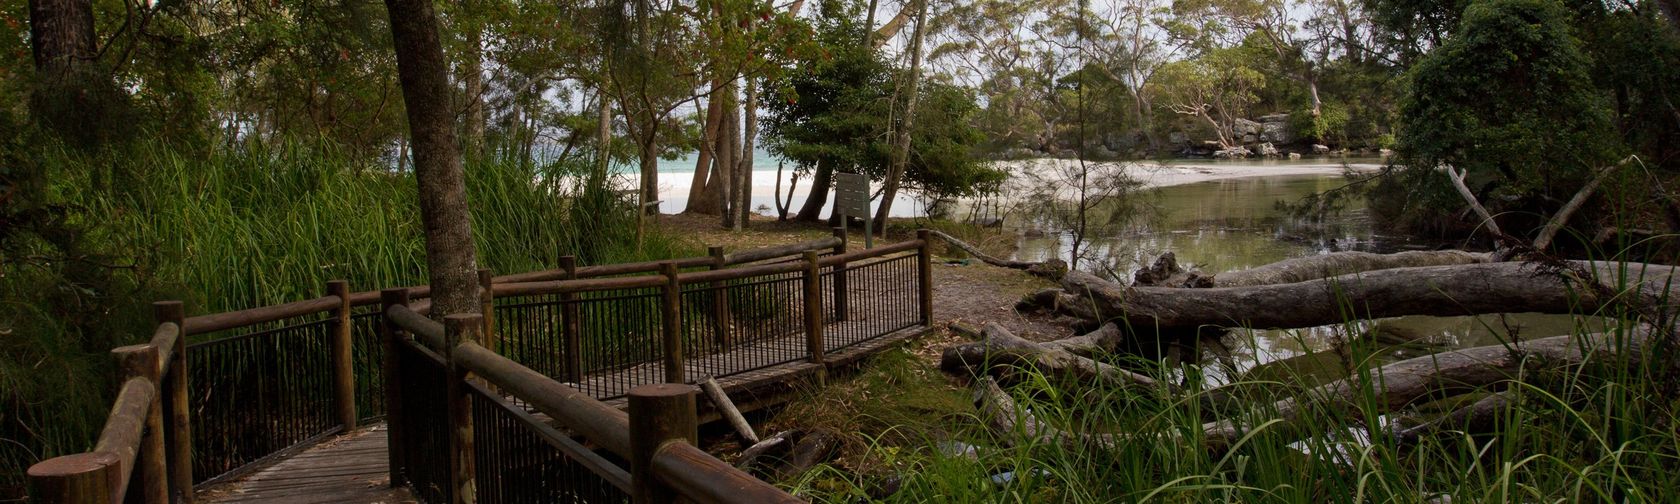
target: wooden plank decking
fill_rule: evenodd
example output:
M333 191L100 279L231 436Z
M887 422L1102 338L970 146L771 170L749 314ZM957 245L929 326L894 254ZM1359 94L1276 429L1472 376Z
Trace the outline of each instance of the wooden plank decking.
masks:
M387 431L382 423L325 441L237 480L198 489L198 502L217 503L300 504L351 503L411 503L418 502L403 488L390 488L387 454Z

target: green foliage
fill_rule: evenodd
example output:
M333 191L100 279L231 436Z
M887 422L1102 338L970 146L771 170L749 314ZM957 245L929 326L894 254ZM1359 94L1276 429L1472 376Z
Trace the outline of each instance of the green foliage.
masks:
M1568 12L1555 0L1478 0L1465 11L1461 27L1444 45L1424 58L1410 71L1410 88L1402 106L1401 152L1414 166L1428 170L1440 165L1453 165L1485 179L1496 179L1510 194L1525 196L1578 187L1588 171L1611 161L1620 149L1610 123L1608 107L1588 76L1589 63L1570 31Z
M817 41L826 56L807 61L802 72L792 72L764 92L766 148L794 162L803 173L822 167L867 174L876 179L885 178L891 158L890 134L893 124L894 72L877 52L859 44L864 31L846 9L856 8L851 2L827 1L820 4L823 14L817 19ZM985 138L974 125L979 110L972 92L946 83L928 82L920 88L918 115L911 132L911 154L904 184L930 194L942 196L968 196L997 186L1006 176L976 158Z

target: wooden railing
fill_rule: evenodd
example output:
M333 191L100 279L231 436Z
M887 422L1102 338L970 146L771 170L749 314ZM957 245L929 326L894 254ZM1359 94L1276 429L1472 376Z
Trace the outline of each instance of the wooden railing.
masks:
M547 450L547 459L522 458L523 467L486 465L495 479L537 467L553 468L594 493L572 494L584 501L619 500L610 496L656 497L676 494L704 502L740 501L742 496L787 499L785 495L694 448L693 388L680 383L684 377L683 286L708 286L685 295L726 299L757 279L796 275L802 298L801 325L811 343L802 359L822 363L823 312L845 319L849 263L890 264L889 255L917 249L919 310L915 322L925 324L932 313L926 238L865 251L847 252L842 232L833 238L729 254L714 246L707 257L582 267L566 256L557 269L494 277L483 271L484 314L445 329L425 317L430 287L422 286L351 293L345 281L329 282L326 297L186 318L181 302L155 302L158 322L148 343L113 349L121 375L115 401L102 434L91 451L44 460L29 468L32 498L41 503L192 502L194 486L238 476L250 468L383 415L390 419L393 482L415 480L403 451L424 444L419 431L473 423L456 412L429 428L407 421L426 417L402 409L426 407L402 392L422 376L416 369L446 370L439 380L450 384L449 404L471 403L481 425L496 426L497 437L464 459L493 461L510 449ZM680 382L629 390L630 416L493 350L513 348L497 340L497 303L512 305L523 296L552 296L561 314L556 331L578 360L589 351L573 333L593 327L588 317L564 315L608 302L591 294L638 287L659 290L662 382ZM508 484L478 487L484 502L545 502L553 489ZM631 446L637 411L650 412L663 441L653 448ZM596 454L546 423L552 421L607 451ZM451 481L479 479L470 466L450 468ZM448 496L434 495L427 502L454 500L461 488L452 484ZM583 368L574 364L563 378L582 378ZM459 429L444 429L433 438L460 437ZM728 303L713 301L708 310L728 310ZM452 452L475 448L451 440ZM503 308L502 316L517 317L518 309ZM188 344L188 335L211 339Z

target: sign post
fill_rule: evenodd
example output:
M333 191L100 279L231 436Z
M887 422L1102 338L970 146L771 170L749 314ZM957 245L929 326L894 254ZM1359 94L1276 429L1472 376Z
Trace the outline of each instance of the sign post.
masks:
M865 227L865 242L866 248L873 248L873 242L872 217L869 212L870 186L868 177L862 174L839 172L836 175L835 194L835 208L842 227L849 227L848 219L852 216L858 216L863 218Z

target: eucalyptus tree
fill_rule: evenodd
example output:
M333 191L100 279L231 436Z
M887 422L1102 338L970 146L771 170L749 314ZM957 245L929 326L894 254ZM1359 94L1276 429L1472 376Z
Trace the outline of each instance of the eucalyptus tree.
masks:
M1247 64L1244 51L1234 48L1220 48L1206 52L1194 58L1172 62L1163 66L1150 93L1172 111L1204 123L1215 136L1222 149L1240 145L1240 136L1233 131L1236 121L1249 115L1251 106L1259 100L1258 91L1264 88L1266 81L1260 72Z
M1332 40L1301 30L1298 12L1312 10L1304 1L1278 0L1177 0L1173 9L1188 21L1179 25L1190 29L1187 34L1205 44L1211 41L1228 47L1237 45L1251 37L1259 38L1271 52L1282 73L1305 87L1310 104L1309 113L1316 118L1322 113L1323 101L1320 95L1319 83L1322 67L1331 57Z
M1044 55L1054 49L1044 39L1045 21L1065 0L976 0L951 2L929 21L929 36L937 41L926 57L934 69L946 77L975 90L984 98L985 107L976 125L985 132L993 150L1026 146L1036 148L1048 145L1061 117L1055 110L1055 73L1043 69Z

